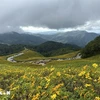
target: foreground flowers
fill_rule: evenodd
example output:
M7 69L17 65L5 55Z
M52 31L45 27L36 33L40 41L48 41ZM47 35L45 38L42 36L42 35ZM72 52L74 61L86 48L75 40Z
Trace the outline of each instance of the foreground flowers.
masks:
M95 63L91 65L94 67L95 68L99 67L98 66L98 64Z
M58 95L54 94L52 96L51 94L51 98L52 100L56 99L56 96Z
M2 100L5 98L9 100L75 100L100 100L100 73L98 70L99 65L95 63L94 64L90 66L86 65L81 68L82 69L74 68L58 68L54 67L38 68L28 68L24 70L24 68L22 67L17 68L13 66L6 67L2 67L1 65L0 76L0 90L9 90L11 93L12 94L8 96L6 95L0 96L0 100Z

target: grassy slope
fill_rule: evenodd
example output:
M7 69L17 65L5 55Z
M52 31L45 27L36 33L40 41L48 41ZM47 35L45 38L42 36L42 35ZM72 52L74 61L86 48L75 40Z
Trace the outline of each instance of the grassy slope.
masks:
M39 59L43 59L45 57L39 53L37 53L37 52L26 49L27 50L22 51L24 54L15 58L15 60L21 61L26 60L30 60Z
M94 56L86 59L82 59L67 61L57 61L55 60L48 63L47 63L45 67L50 67L51 66L59 68L72 67L77 68L81 68L81 66L88 65L92 65L90 64L96 63L100 64L100 55L96 55L98 56ZM27 50L23 51L24 53L24 55L17 57L14 59L17 60L21 61L28 60L43 59L45 59L43 58L47 59L44 57L40 54L36 52L29 50L25 51ZM13 66L13 65L18 66L25 66L23 67L28 66L36 68L38 66L38 68L40 68L42 67L38 65L35 65L27 63L19 63L21 62L17 63L13 63L6 61L6 57L0 57L0 64L5 64ZM51 57L54 58L67 58L75 56L78 52L74 52L72 53L67 54L58 56Z
M66 83L64 83L64 86L59 87L59 89L55 91L60 91L60 95L57 95L57 98L54 100L61 100L64 96L64 99L62 100L89 100L95 100L95 98L99 96L99 93L94 94L91 89L91 87L86 87L83 85L89 84L93 84L92 87L94 87L95 91L99 91L99 87L98 83L94 81L96 76L97 80L100 74L99 71L100 71L100 55L96 55L98 56L90 57L92 58L83 59L68 61L52 61L45 66L39 66L27 64L17 63L11 63L6 61L5 57L0 57L0 72L1 76L0 83L4 85L0 85L0 88L5 89L11 90L11 95L7 97L3 96L0 96L0 100L3 100L4 97L7 98L11 98L8 100L21 100L22 95L25 100L26 97L27 99L27 95L30 95L28 99L31 100L32 100L33 96L35 99L35 94L37 97L37 93L41 92L41 94L39 94L38 98L41 98L38 100L48 100L53 96L51 95L56 94L54 91L52 92L53 89L63 82L63 80L66 80ZM89 65L88 67L93 69L91 73L91 71L88 73L93 74L92 79L92 83L91 82L90 80L83 77L79 77L78 74L83 70L83 66L86 66L84 65ZM28 56L30 53L30 58L31 58L36 55L37 58L36 52L32 57L33 52L29 51L23 51L28 55L26 56L23 55L23 59L25 56L28 60L29 56ZM99 66L97 70L98 72L99 73L95 74L92 72L96 70L91 66L94 62L95 63L99 64ZM78 96L82 93L83 93L79 99ZM20 97L16 92L17 90L19 94L20 93ZM45 86L49 87L46 89L43 87ZM80 85L82 87L81 90L79 88ZM73 86L73 81L74 83L76 80L76 82ZM79 90L74 90L75 88L79 89ZM43 88L39 88L40 85ZM40 95L43 93L44 93L44 95ZM48 79L47 81L46 83L46 79ZM20 91L25 91L23 92L22 92ZM30 94L34 93L33 94L33 95ZM42 55L41 58L43 57ZM58 77L57 75L58 72ZM48 96L46 95L49 94ZM69 57L68 55L67 57ZM19 59L21 59L20 57ZM52 69L51 67L52 65ZM60 75L59 73L60 71ZM34 91L33 89L34 87ZM85 89L85 93L84 91ZM24 97L23 94L24 93ZM67 94L67 98L66 96ZM63 56L64 58L64 55ZM88 72L88 69L87 70ZM75 84L75 87L74 86Z
M51 57L54 58L70 58L76 56L79 51L74 52L70 53L57 56Z

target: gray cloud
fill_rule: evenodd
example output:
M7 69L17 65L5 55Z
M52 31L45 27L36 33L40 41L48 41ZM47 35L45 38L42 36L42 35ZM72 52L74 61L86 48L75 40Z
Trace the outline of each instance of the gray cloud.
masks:
M1 32L4 31L16 30L19 31L18 28L20 26L34 26L47 27L55 29L64 28L71 28L84 24L88 21L93 20L100 20L100 10L99 12L100 6L100 0L1 0L0 3L0 30ZM10 28L6 26L11 26Z

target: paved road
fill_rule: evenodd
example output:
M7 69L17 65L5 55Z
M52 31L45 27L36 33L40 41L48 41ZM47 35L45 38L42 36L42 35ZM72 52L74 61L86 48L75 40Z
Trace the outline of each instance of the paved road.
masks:
M7 58L7 61L12 62L18 62L14 60L14 58L20 56L24 54L25 53L19 53L17 54Z

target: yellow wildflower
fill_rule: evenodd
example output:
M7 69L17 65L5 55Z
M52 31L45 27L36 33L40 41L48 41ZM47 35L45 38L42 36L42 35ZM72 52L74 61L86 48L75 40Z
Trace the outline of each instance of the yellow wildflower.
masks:
M32 82L31 86L34 86L34 82Z
M68 96L65 96L62 98L67 100Z
M94 82L97 82L96 78L95 80L94 78Z
M46 78L45 76L45 80L48 82L50 82L50 78Z
M39 100L39 95L41 94L37 93L32 99L33 100Z
M1 91L4 89L0 88L0 92Z
M85 71L81 71L78 75L79 76L83 76L86 72Z
M41 96L42 95L43 96L46 92L42 92Z
M55 68L51 68L50 71L54 71Z
M13 88L10 90L15 90L19 89L19 86L17 86Z
M87 69L88 66L87 65L83 67L84 70Z
M85 84L85 87L90 87L92 85L90 84Z
M60 76L61 76L61 73L60 72L56 72L58 73L55 75Z
M60 93L60 91L56 91L56 94L59 95Z
M93 100L100 100L100 97L95 97L95 99Z
M95 63L91 65L94 67L95 68L99 67L98 66L98 64Z
M41 89L43 87L39 86L38 85L37 89Z
M55 91L60 88L60 87L64 85L63 83L56 85L53 89L53 91Z
M26 75L21 76L23 77L24 80L26 77Z
M14 93L11 97L12 100L14 97Z
M90 73L88 73L84 76L88 79L93 79L90 77Z
M51 99L53 100L56 99L57 95L56 94L52 94L54 95L51 95Z
M48 88L49 84L48 82L45 87L46 88Z
M100 83L100 76L98 79L98 83Z
M77 90L77 87L75 87L74 90Z

